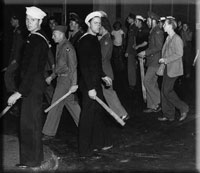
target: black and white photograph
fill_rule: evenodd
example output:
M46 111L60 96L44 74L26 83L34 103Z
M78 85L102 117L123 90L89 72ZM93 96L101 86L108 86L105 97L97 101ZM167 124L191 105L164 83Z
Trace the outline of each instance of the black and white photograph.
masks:
M2 0L0 4L0 51L1 55L0 72L1 85L0 100L0 172L18 172L26 173L53 172L57 173L72 172L109 172L174 173L200 173L200 92L199 87L200 81L199 62L200 50L200 0L16 0Z

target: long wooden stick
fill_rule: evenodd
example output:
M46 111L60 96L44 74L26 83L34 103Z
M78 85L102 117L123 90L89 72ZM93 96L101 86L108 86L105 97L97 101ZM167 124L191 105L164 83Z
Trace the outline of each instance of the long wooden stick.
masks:
M72 93L70 90L69 92L68 92L63 96L56 101L46 109L45 110L44 112L47 113L49 111L58 104Z
M58 104L72 93L73 93L78 89L78 85L74 85L76 86L73 86L73 88L69 88L71 89L64 95L56 101L46 109L45 110L44 112L46 113Z
M0 117L0 118L4 115L5 115L8 110L13 106L11 105L9 105L1 112Z
M125 124L125 122L120 118L119 117L116 113L105 104L100 98L96 96L95 100L108 112L112 117L113 115L113 119L114 117L118 123L120 123L123 127Z
M139 58L140 66L141 80L142 89L143 99L146 104L147 99L146 96L146 89L144 85L144 62L143 58Z

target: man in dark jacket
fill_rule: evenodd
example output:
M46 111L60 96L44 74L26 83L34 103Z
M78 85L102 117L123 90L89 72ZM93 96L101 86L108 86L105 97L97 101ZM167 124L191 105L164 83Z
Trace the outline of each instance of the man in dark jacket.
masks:
M69 40L74 47L76 49L77 49L77 45L78 41L83 34L83 31L81 27L82 25L82 21L79 16L75 13L70 13L70 19L69 17L70 24L69 22L70 30Z
M42 136L42 118L43 114L42 105L43 95L45 88L45 81L44 74L45 66L47 62L47 58L49 47L48 42L41 28L42 19L47 15L42 10L36 7L32 6L33 7L26 7L26 24L27 28L30 33L27 39L23 55L20 69L21 71L21 81L18 89L14 94L9 97L8 101L8 105L13 105L18 99L22 97L22 101L20 121L20 164L15 165L21 168L35 167L39 167L43 159L43 146L41 138Z
M128 58L127 64L128 76L128 80L130 89L135 90L137 78L136 70L137 66L136 59L136 49L135 51L136 41L137 27L135 25L135 14L131 13L130 13L127 19L127 21L129 24L126 41L127 42L125 56L126 57Z
M10 22L13 28L14 28L13 32L12 47L11 47L9 63L7 68L5 68L5 72L4 79L7 91L9 92L13 92L16 91L18 82L16 78L17 76L17 70L19 65L20 59L22 56L23 47L24 43L24 36L22 32L22 27L21 29L20 23L19 16L13 15Z

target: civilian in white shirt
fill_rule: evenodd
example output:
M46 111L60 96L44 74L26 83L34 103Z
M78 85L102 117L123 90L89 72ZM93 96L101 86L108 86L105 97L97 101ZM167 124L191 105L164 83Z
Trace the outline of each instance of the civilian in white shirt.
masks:
M113 69L115 71L122 71L124 69L123 54L124 54L123 51L124 46L125 34L123 30L121 29L122 25L120 21L116 21L116 23L115 21L113 25L113 29L111 33L111 34L113 41L113 56L112 54L113 61L112 59Z

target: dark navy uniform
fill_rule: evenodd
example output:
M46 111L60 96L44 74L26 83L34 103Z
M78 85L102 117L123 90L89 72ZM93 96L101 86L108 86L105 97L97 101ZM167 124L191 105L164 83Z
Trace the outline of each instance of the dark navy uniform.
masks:
M39 166L43 160L43 146L41 138L42 138L42 122L43 110L42 108L43 94L45 90L45 80L44 76L45 64L47 63L48 51L49 47L45 39L40 36L36 34L29 34L25 47L24 53L22 61L20 68L21 72L21 81L19 87L18 92L22 94L22 104L20 124L20 163L30 166ZM39 34L45 35L40 29Z
M78 53L80 69L81 73L80 84L80 90L82 94L82 109L80 118L79 129L79 152L81 156L87 156L92 154L93 149L99 149L105 146L108 146L109 144L108 130L107 129L104 121L105 115L104 117L105 112L99 103L92 99L88 95L88 91L94 89L95 89L99 98L104 100L101 83L102 84L101 78L106 76L102 69L102 62L101 49L100 44L96 36L89 34L87 34L80 39L78 47Z

